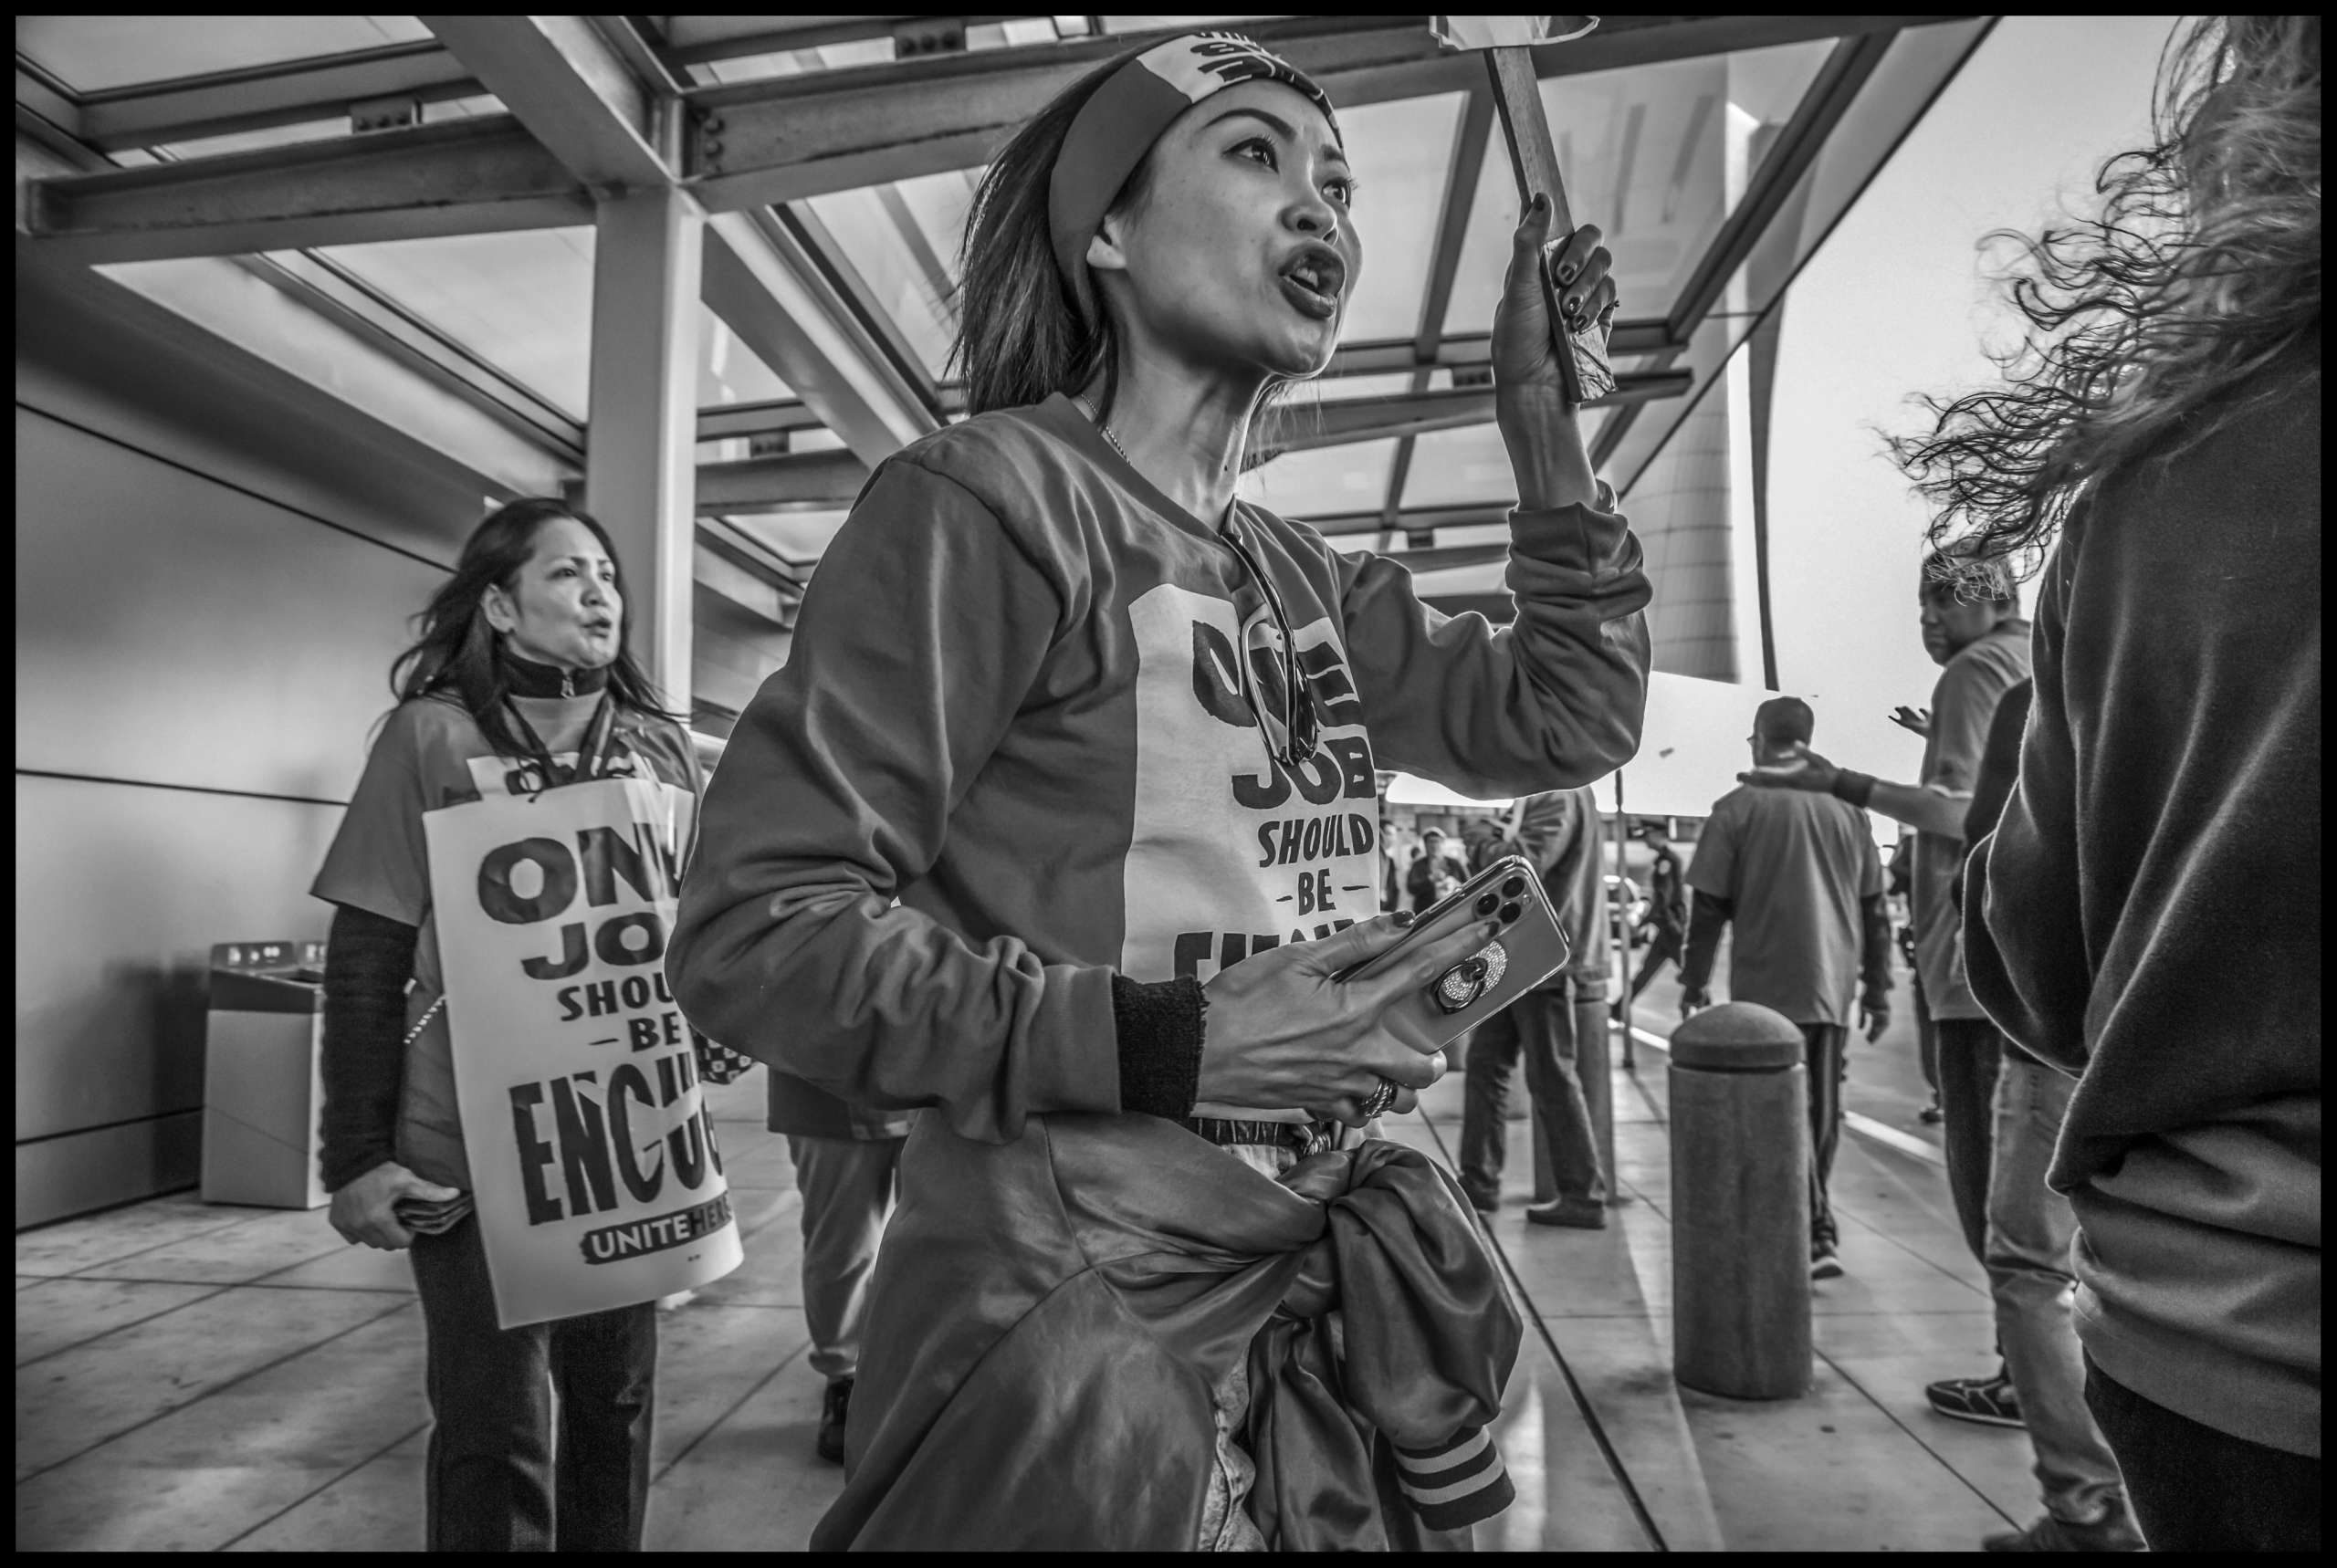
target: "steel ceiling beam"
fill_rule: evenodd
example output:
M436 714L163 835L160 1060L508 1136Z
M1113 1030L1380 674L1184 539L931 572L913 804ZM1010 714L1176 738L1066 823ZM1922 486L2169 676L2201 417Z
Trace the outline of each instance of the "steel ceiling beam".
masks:
M1407 436L1489 423L1493 418L1494 392L1487 388L1346 400L1284 413L1280 427L1259 449L1270 455ZM840 509L850 505L867 478L871 465L851 451L819 451L699 465L698 512L707 515L793 509ZM1616 392L1592 407L1680 395L1691 382L1687 371L1653 374L1626 373Z
M352 102L402 96L430 103L473 96L484 90L464 65L434 41L414 41L316 60L297 61L79 95L84 140L103 152L141 148L326 120L344 120Z
M1897 34L1870 32L1844 38L1829 56L1755 172L1754 178L1673 302L1666 325L1672 342L1687 342L1828 142L1829 137L1889 52Z
M943 56L692 89L688 96L702 127L687 154L692 179L711 211L774 203L983 164L1043 104L1094 67L1130 47L1174 35L1162 31ZM1262 21L1244 29L1309 73L1342 108L1470 89L1483 77L1473 57L1443 50L1429 33L1426 17L1308 18ZM1616 17L1585 39L1535 47L1535 71L1551 78L1897 27L1931 17Z
M1396 531L1406 532L1483 526L1506 526L1510 509L1508 504L1449 507L1423 507L1398 513ZM1317 533L1328 538L1378 533L1383 528L1383 513L1376 510L1311 517L1302 519Z
M1441 194L1436 236L1413 344L1415 365L1410 389L1415 394L1427 392L1465 241L1468 223L1482 174L1496 107L1490 94L1474 89L1465 97ZM1391 458L1383 507L1387 526L1379 543L1388 545L1408 482L1417 440L1410 433L1400 439Z
M1746 300L1756 319L1763 316L1948 83L1993 25L1986 19L1939 68L1909 59L1887 70L1894 49L1912 39L1908 33L1864 29L1845 37L1829 54L1754 174L1752 182L1684 286L1663 329L1670 345L1656 355L1653 364L1667 369L1682 357L1696 361L1699 383L1681 414L1683 418L1732 352L1695 351L1696 340L1713 326L1711 309L1769 235L1778 213L1807 193L1818 161L1849 115L1881 116L1880 143L1858 178L1840 193L1813 237L1806 235L1791 263L1759 298ZM1613 476L1626 492L1669 434L1669 428L1651 441L1638 427L1640 410L1623 407L1606 422L1593 444L1592 462L1602 473L1628 451L1630 471ZM1739 337L1748 336L1756 321L1748 319Z
M1404 393L1349 399L1280 410L1262 448L1280 454L1421 434L1491 423L1494 416L1495 391L1486 387ZM1692 379L1685 371L1623 372L1613 393L1589 402L1585 407L1606 407L1682 395Z
M77 261L94 264L574 225L592 222L592 204L583 185L512 116L499 115L137 168L113 169L31 181L26 186L24 220L32 235Z
M233 256L231 262L300 302L377 350L398 361L477 406L562 461L582 464L585 452L584 424L431 325L412 314L330 258L307 251Z
M1387 558L1401 564L1414 573L1445 570L1482 567L1506 562L1511 546L1504 541L1487 544L1387 551ZM1358 545L1347 553L1362 553L1365 547Z
M807 245L772 214L728 213L708 219L703 296L709 308L839 435L865 465L872 465L941 423L826 277Z
M677 106L670 97L661 100L655 88L585 16L463 15L418 17L577 180L597 190L635 190L671 185L677 179L671 154L678 148Z
M586 192L514 119L487 115L472 120L358 135L44 183L35 194L36 233L77 241L90 260L121 260L550 226L584 221ZM698 125L686 150L689 189L713 213L980 164L1045 100L1092 65L1154 35L1126 36L938 57L690 91L686 99ZM1336 100L1352 105L1472 86L1472 61L1439 51L1420 18L1350 21L1306 17L1262 23L1251 29L1320 78ZM1612 18L1589 38L1535 49L1536 69L1552 77L1818 37L1884 30L1930 17ZM363 68L401 61L419 71L415 51L372 51ZM263 76L227 93L288 79ZM347 108L346 84L335 78L338 110ZM85 125L102 99L81 103Z
M1347 343L1339 346L1323 374L1329 377L1400 373L1420 368L1415 339L1386 339ZM1616 359L1659 352L1681 346L1669 338L1667 323L1661 319L1617 320L1610 332L1609 351ZM1429 363L1431 368L1461 368L1483 366L1490 363L1490 332L1443 333Z

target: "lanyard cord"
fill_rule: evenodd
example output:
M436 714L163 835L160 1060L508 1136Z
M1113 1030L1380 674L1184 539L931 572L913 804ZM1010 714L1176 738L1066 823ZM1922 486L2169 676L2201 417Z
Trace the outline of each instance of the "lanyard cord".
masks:
M561 783L588 780L596 776L603 763L613 736L614 707L605 689L580 744L575 768L570 779L560 779L548 747L518 706L507 700L507 706L526 743L533 748L532 759L540 769L545 789Z

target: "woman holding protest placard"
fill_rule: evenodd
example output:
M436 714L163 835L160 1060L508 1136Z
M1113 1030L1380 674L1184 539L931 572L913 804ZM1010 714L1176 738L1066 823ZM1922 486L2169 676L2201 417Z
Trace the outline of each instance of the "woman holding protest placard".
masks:
M333 1226L349 1241L409 1252L428 1333L428 1545L435 1550L638 1550L645 1521L656 1350L655 1297L738 1250L687 1045L659 972L676 856L688 841L702 779L693 750L624 647L624 600L608 537L593 520L555 500L519 500L488 516L419 619L422 635L392 669L400 705L386 719L313 891L336 905L325 969L323 1166Z
M1352 555L1233 495L1266 394L1326 366L1361 257L1350 211L1355 185L1330 104L1316 84L1244 37L1203 32L1115 59L1043 108L990 165L968 232L960 350L973 416L880 463L811 583L788 665L762 688L731 736L667 962L677 997L714 1036L861 1106L930 1107L902 1152L900 1203L882 1246L846 1437L848 1485L812 1544L865 1549L1382 1547L1467 1529L1511 1495L1490 1437L1519 1326L1493 1262L1449 1175L1360 1129L1441 1075L1445 1062L1381 1020L1490 938L1472 925L1380 978L1342 985L1333 977L1397 942L1406 917L1379 917L1376 768L1398 767L1485 799L1587 783L1635 749L1649 664L1640 549L1594 476L1555 360L1541 269L1577 325L1602 324L1614 306L1598 230L1555 236L1540 200L1518 226L1493 350L1500 423L1520 486L1513 528L1514 630L1426 608L1395 560Z

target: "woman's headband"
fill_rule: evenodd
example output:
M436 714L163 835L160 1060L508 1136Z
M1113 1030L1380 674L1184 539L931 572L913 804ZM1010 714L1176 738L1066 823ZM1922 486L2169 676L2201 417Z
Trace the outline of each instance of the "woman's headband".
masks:
M1222 30L1183 35L1137 56L1106 79L1076 114L1052 171L1049 197L1050 237L1061 274L1077 299L1086 246L1110 204L1159 137L1183 110L1235 83L1260 79L1282 82L1308 96L1337 129L1329 99L1311 79L1246 37Z

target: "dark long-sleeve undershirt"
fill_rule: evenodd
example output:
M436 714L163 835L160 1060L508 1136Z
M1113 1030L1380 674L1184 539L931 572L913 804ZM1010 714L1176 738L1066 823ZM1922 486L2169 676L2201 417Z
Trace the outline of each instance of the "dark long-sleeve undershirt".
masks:
M320 1180L332 1192L395 1156L395 1129L403 1078L405 991L413 974L419 928L360 908L338 904L330 930L325 969L321 1075L325 1099L320 1117Z
M1189 976L1149 984L1115 975L1112 983L1122 1111L1179 1119L1189 1115L1197 1099L1206 1006L1201 985Z
M337 904L329 941L325 979L321 1180L332 1191L394 1157L396 1119L403 1083L406 986L414 972L418 928L357 908ZM1175 1118L1188 1115L1197 1097L1205 1005L1199 984L1189 977L1151 984L1115 977L1114 1001L1124 1110Z

